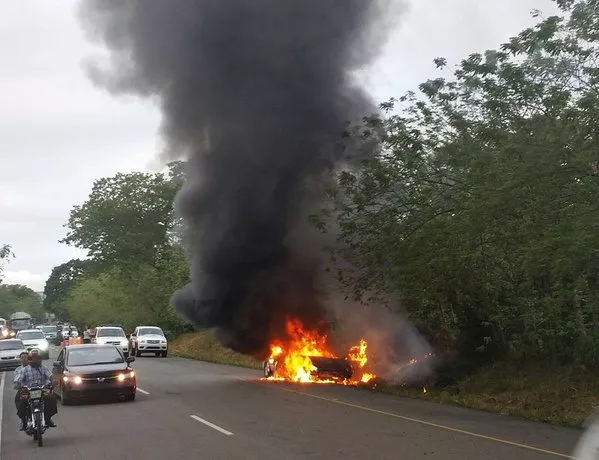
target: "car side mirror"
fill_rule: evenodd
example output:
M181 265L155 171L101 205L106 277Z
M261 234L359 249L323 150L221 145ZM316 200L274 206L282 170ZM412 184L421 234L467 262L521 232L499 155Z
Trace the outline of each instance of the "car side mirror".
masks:
M129 356L126 358L126 362L129 364L135 361L135 357L131 356Z
M53 364L53 368L56 369L60 369L62 368L62 364L61 361L55 361Z

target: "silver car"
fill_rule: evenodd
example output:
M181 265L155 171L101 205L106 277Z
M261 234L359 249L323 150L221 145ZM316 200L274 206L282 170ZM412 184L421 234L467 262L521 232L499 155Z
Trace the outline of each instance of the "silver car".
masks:
M0 370L14 369L21 365L19 355L23 352L27 351L21 339L7 339L3 340L0 340Z

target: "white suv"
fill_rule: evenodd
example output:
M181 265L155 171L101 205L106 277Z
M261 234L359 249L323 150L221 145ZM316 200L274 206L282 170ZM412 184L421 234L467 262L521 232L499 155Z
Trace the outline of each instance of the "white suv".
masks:
M129 342L122 327L108 326L102 326L100 327L96 327L94 337L91 343L104 344L111 344L116 346L121 349L126 357L129 352Z
M131 355L139 357L143 353L153 353L157 356L167 357L168 351L168 345L167 340L161 328L153 326L138 326L130 337Z

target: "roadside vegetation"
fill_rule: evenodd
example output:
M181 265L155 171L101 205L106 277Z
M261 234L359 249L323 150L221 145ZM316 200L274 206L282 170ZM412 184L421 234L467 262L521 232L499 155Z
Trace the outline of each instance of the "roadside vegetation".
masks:
M349 295L368 303L371 293L398 294L401 303L388 308L404 310L447 362L434 389L391 389L387 391L557 423L578 425L597 405L599 365L599 0L557 0L563 15L548 17L535 13L538 23L494 50L473 54L454 67L443 58L434 59L438 74L411 92L381 105L381 115L368 118L347 133L351 141L375 141L375 154L355 169L341 173L321 215L310 218L324 233L331 218L341 230L339 250L331 254L331 264ZM130 173L96 180L88 200L72 209L64 242L88 251L89 259L70 261L55 268L46 285L44 308L79 324L118 323L129 329L140 323L154 323L178 336L186 330L169 305L170 294L188 282L188 266L182 245L181 223L173 217L172 201L184 178L184 163L174 162L164 174ZM222 348L209 332L180 336L172 348L179 356L253 367L254 362Z

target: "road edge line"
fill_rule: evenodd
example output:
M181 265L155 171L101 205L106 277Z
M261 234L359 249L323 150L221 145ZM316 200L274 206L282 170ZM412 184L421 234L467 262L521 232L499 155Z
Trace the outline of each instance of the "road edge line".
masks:
M2 435L3 417L3 413L4 391L5 383L7 376L6 372L4 371L0 377L0 433L0 460L2 457Z
M208 421L203 419L200 417L196 415L190 415L190 419L191 418L212 428L228 436L230 436L234 435L233 433L212 423Z
M445 430L498 443L509 445L520 448L562 458L577 460L574 456L548 450L538 447L494 437L472 432L435 423L405 416L390 412L380 410L347 402L337 399L333 399L300 391L285 388L277 387L279 390L329 402L367 411L400 419L406 421Z
M138 387L135 389L143 394L148 395L150 395L150 393L145 390L142 389Z

